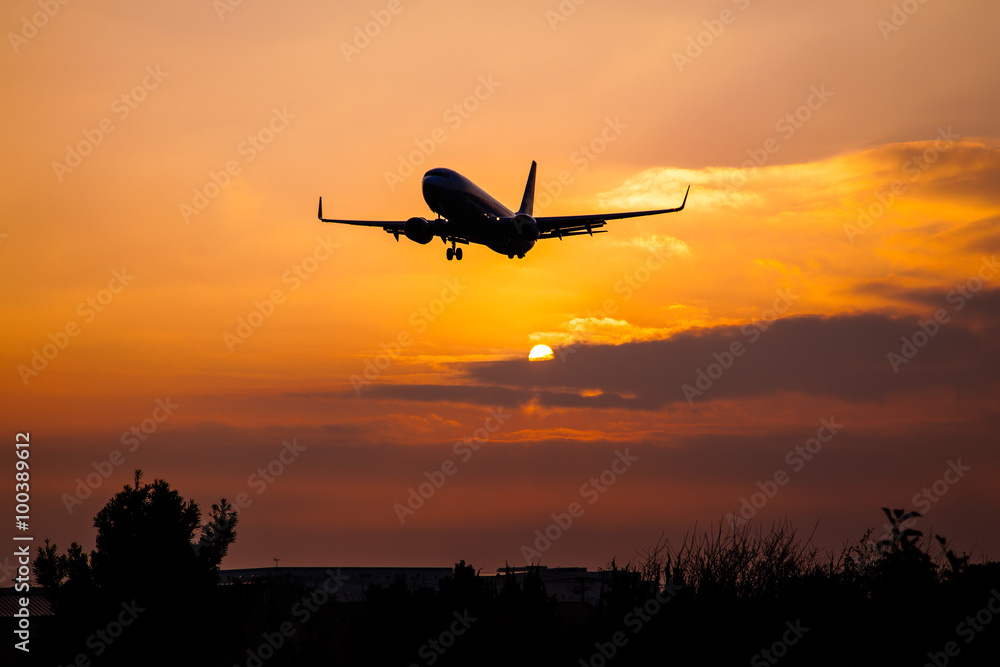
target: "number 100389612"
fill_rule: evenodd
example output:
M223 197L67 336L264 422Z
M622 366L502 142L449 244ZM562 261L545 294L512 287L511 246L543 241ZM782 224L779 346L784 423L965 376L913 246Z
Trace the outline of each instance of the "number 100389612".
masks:
M15 509L17 526L26 531L30 513L30 475L29 470L30 444L30 433L17 433L15 440L16 461L15 466L15 498L16 504Z

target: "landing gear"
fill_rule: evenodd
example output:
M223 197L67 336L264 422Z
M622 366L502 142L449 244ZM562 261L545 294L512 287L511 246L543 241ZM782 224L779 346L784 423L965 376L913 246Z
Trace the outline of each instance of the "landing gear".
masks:
M446 250L446 257L450 262L453 258L459 261L463 258L463 252L461 248L455 248L455 242L452 242L452 247Z

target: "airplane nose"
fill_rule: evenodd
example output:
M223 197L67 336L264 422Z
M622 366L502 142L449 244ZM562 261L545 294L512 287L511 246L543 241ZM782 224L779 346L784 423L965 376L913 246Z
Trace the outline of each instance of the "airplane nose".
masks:
M423 188L441 188L447 180L442 176L430 173L428 173L423 176L422 183Z
M437 198L435 197L447 188L447 179L439 175L431 174L425 174L422 180L422 190L425 201L430 201Z

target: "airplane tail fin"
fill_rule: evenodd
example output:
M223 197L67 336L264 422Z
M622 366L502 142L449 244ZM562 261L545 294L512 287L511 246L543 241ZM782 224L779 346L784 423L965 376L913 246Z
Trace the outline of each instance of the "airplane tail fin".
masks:
M520 207L517 213L519 215L525 214L525 215L533 216L533 207L535 187L536 163L534 160L531 166Z

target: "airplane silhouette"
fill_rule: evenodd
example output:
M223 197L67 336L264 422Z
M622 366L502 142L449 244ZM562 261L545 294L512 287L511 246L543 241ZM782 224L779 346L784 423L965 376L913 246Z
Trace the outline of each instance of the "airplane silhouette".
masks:
M610 220L678 212L684 208L690 187L688 187L681 205L675 208L632 212L586 215L533 217L536 164L533 160L520 207L515 214L465 177L451 169L437 168L427 171L422 180L423 196L430 209L439 215L435 220L413 217L405 221L376 221L329 219L323 218L321 196L319 200L318 218L323 222L379 227L399 240L400 234L417 243L427 244L436 236L452 246L446 250L447 260L462 260L462 249L455 244L481 244L500 254L521 258L540 240L606 232L600 229Z

